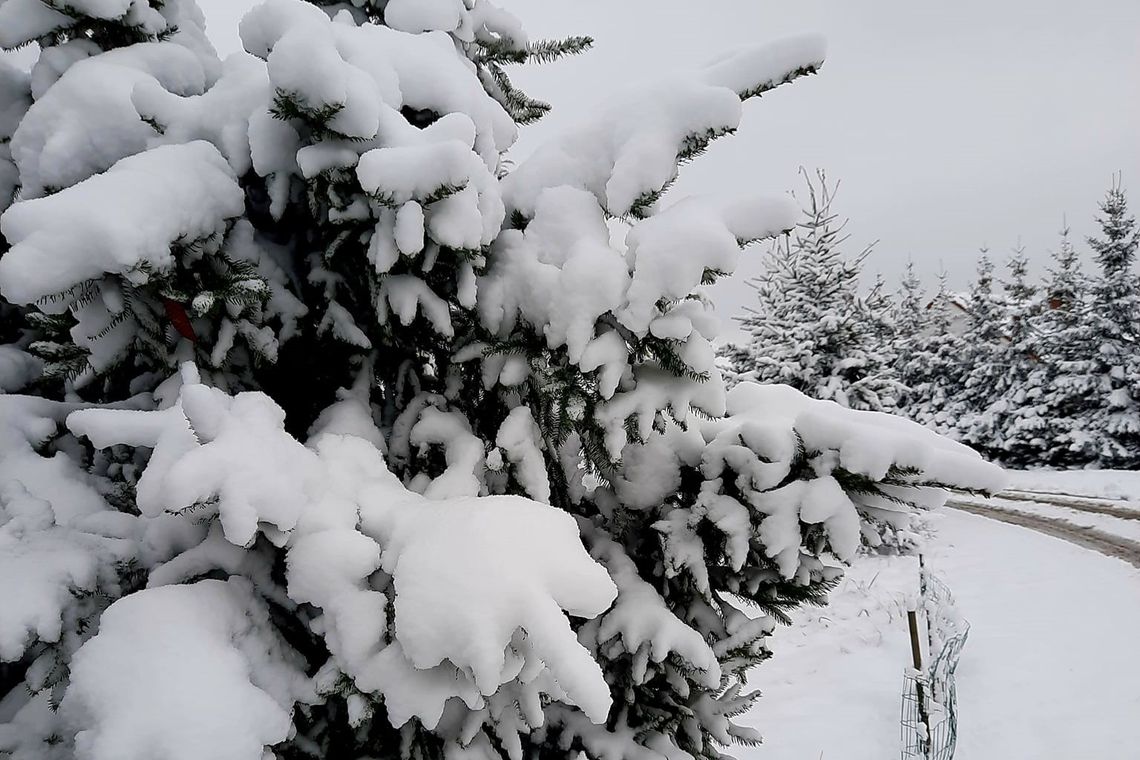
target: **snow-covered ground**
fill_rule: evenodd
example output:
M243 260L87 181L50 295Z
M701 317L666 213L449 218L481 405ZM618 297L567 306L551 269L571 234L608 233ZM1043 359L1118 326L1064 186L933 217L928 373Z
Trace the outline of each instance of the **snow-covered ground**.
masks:
M1013 489L1077 495L1102 498L1132 500L1140 501L1140 471L1104 470L1081 470L1061 471L1029 470L1027 471L1009 471L1009 488Z
M1126 563L1033 531L958 512L948 512L938 519L938 535L926 553L932 568L948 582L972 628L958 671L959 737L957 757L969 760L1120 758L1132 756L1140 742L1140 659L1132 655L1140 625L1140 572ZM899 720L903 672L910 659L905 614L906 600L917 588L918 567L916 559L871 557L858 560L826 609L800 610L792 627L778 631L773 642L776 657L758 670L752 684L765 692L749 721L766 735L764 747L740 753L747 760L881 760L899 756Z

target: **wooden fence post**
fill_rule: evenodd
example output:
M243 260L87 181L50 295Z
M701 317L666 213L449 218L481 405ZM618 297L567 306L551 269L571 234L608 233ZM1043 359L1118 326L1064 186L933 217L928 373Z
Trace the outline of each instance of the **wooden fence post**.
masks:
M927 708L923 685L921 679L923 669L920 636L918 628L917 615L915 610L908 610L908 621L911 643L913 666L918 673L919 677L916 681L916 695L918 702L919 715L924 728L925 735L921 741L922 756L930 758L931 734L930 718Z

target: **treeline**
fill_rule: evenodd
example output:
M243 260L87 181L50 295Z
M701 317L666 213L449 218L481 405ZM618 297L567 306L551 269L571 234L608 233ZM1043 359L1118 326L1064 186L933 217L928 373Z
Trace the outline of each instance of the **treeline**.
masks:
M1122 184L1115 182L1099 205L1099 234L1078 243L1063 229L1044 278L1030 278L1025 249L1017 248L997 272L992 255L983 248L968 292L951 293L943 275L933 287L924 286L910 264L897 290L891 294L880 280L868 293L860 293L859 278L867 249L854 256L842 255L843 224L831 210L834 191L821 173L809 184L803 222L768 255L764 274L752 282L758 300L739 321L749 338L721 353L731 377L790 384L806 393L854 408L897 412L950 435L1008 466L1096 467L1126 469L1140 468L1140 351L1137 346L1137 321L1140 316L1140 279L1133 270L1140 236ZM1084 245L1093 265L1086 269L1081 262Z

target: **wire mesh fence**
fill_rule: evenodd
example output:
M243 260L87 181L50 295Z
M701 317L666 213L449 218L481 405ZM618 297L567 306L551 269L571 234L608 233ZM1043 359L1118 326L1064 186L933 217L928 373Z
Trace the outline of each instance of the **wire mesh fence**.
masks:
M947 584L923 568L920 586L920 608L925 614L929 661L926 667L909 670L904 677L901 723L901 757L905 760L952 760L957 744L957 715L955 673L962 651L969 634L969 623L960 615Z

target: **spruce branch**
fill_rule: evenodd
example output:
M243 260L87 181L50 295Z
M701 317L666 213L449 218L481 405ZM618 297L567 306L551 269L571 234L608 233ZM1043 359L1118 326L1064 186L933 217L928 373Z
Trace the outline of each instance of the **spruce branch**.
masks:
M745 90L737 93L742 101L761 96L768 92L802 77L817 74L820 68L819 64L810 64L793 70L780 78L760 82Z

